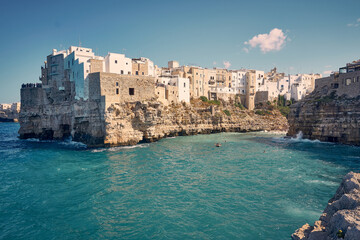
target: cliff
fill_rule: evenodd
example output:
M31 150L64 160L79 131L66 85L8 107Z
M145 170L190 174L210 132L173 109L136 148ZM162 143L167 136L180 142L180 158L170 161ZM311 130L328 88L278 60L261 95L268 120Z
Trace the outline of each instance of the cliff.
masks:
M338 96L336 92L326 88L316 90L301 101L291 106L291 110L288 117L289 125L288 136L294 136L301 131L304 138L313 139L317 139L321 141L337 142L347 144L360 145L360 97L354 97L351 98L345 95Z
M347 240L360 239L360 173L349 172L343 179L333 198L329 200L328 204L320 218L313 226L306 224L297 230L292 236L292 240L330 240L343 239Z
M82 142L92 147L107 146L132 145L142 142L152 142L168 136L187 135L222 132L242 132L268 130L286 131L288 127L286 118L281 115L279 111L275 110L264 115L256 115L253 111L243 110L225 101L219 106L196 100L189 104L175 104L166 106L154 99L153 101L140 101L112 104L105 110L100 103L76 101L76 104L63 102L28 106L21 111L20 116L21 127L19 133L21 138L60 139L71 136L73 140Z

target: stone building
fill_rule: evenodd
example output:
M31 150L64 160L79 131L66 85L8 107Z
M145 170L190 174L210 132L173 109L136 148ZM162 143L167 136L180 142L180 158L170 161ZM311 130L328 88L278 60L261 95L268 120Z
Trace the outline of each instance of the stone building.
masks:
M147 101L156 99L155 92L155 78L150 76L142 76L124 75L111 73L99 72L89 73L89 101L99 101L104 105L106 109L113 104L119 103L141 101Z
M335 92L339 96L345 96L348 98L354 98L359 96L360 92L360 59L351 63L346 64L346 66L339 68L339 71L332 74L328 77L320 78L315 81L315 90L320 91L323 89L331 92Z

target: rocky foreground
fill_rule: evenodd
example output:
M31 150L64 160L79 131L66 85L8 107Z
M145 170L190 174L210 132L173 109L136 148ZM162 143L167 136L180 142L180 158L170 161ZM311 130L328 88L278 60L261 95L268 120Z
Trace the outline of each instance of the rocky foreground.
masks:
M82 142L91 147L133 145L142 142L153 142L165 137L183 135L207 134L221 132L277 131L286 131L288 127L287 119L277 110L261 110L257 112L247 110L236 104L228 102L223 102L219 105L197 99L188 104L175 104L167 106L155 100L153 101L132 102L113 104L102 110L100 103L88 103L78 102L74 104L54 104L29 106L21 110L20 117L20 138L61 139L68 137L72 137L74 141Z
M351 240L360 239L360 173L349 172L343 179L333 198L329 200L328 204L320 218L313 226L306 224L297 230L292 236L292 240L333 240L340 239Z

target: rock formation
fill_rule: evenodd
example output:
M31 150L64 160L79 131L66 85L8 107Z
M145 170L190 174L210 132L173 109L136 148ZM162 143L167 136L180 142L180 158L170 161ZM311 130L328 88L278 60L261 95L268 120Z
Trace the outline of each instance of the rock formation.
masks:
M301 131L304 138L313 139L317 139L321 141L338 142L346 144L360 145L360 98L350 98L344 95L342 96L338 96L335 91L331 91L327 89L322 89L314 91L303 100L291 106L291 110L288 119L290 128L289 126L288 136L294 136Z
M243 110L228 102L224 102L219 106L195 100L190 104L175 104L166 106L155 100L153 101L141 101L113 104L104 110L95 102L83 102L79 101L74 104L66 104L62 102L45 105L28 106L21 111L20 116L21 127L19 131L21 138L60 139L71 136L73 140L82 142L92 147L105 146L132 145L142 142L152 142L168 136L187 135L222 132L242 132L268 130L286 131L288 127L286 118L281 115L279 111L275 110L263 116L247 110Z
M349 172L343 179L333 198L329 200L328 204L320 218L313 226L306 224L297 230L292 236L292 240L333 240L340 239L351 240L360 239L360 173Z

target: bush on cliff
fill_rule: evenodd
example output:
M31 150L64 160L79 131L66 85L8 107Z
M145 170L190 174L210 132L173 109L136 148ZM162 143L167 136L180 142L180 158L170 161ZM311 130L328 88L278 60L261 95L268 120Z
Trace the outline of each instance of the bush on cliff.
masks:
M268 111L263 109L259 109L255 111L255 114L263 116L272 114Z
M283 116L288 117L288 115L290 112L290 107L288 106L279 106L278 108L280 112Z
M226 109L227 110L222 111L228 116L232 116L231 115L230 111Z
M203 96L200 96L200 99L204 102L208 102L208 101L207 97Z
M208 103L216 105L220 105L222 103L218 100L211 100L209 101L208 102Z
M235 107L237 107L241 109L241 110L245 110L245 107L240 103L235 103Z

